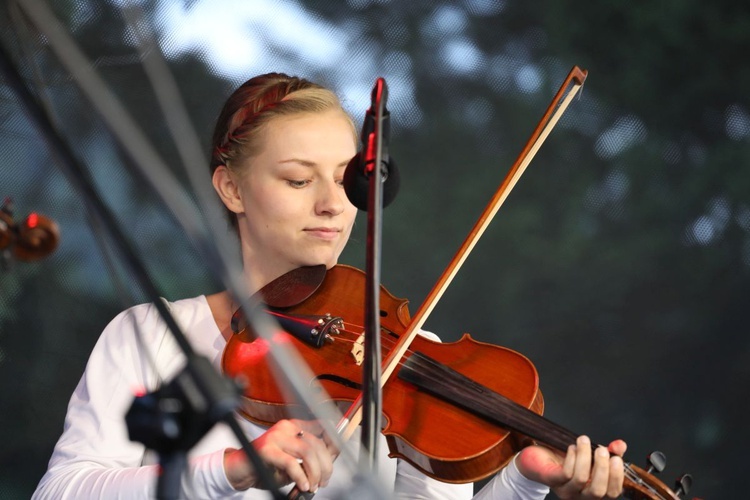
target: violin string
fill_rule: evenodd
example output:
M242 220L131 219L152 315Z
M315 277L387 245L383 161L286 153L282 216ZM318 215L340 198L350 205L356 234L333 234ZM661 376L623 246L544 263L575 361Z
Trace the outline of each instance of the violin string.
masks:
M634 471L628 463L624 463L624 470L625 476L634 483L647 489L659 500L668 500L650 485L641 479L637 472ZM383 357L387 356L398 344L398 341L387 337L387 334L391 332L387 328L382 328L381 338L381 342L387 351L383 353ZM338 331L341 333L358 337L364 334L364 327L347 322L343 322L346 327ZM405 353L405 356L398 362L398 366L402 366L405 362L406 354L412 354L417 351L408 348ZM338 337L336 338L353 344L357 341L350 338L345 338ZM349 328L359 329L359 331L352 329Z
M381 344L386 347L392 350L394 348L398 345L398 340L395 340L388 337L388 334L395 333L385 327L381 327ZM348 325L358 330L343 329L342 332L350 333L350 334L359 336L364 334L364 326L354 324L348 322L344 322L344 325ZM406 353L412 354L414 351L408 348Z
M625 475L634 483L645 488L654 495L659 500L669 500L663 496L654 488L649 484L642 480L639 474L631 468L631 464L625 462L624 467Z
M353 345L356 341L348 338L343 338L337 337L336 340L339 341L345 342ZM398 362L398 366L402 366L405 361L407 361L403 358ZM409 350L408 349L407 354L412 354L414 351ZM390 351L383 353L383 357L387 356L387 355ZM345 332L348 333L353 333L351 332Z
M381 332L381 344L387 351L383 353L383 357L387 356L394 349L398 346L398 341L391 339L384 335L382 333L390 333L388 329L380 328L385 331ZM358 337L364 334L364 330L358 332L345 328L340 330L339 332L354 335ZM411 348L407 348L404 354L412 354L415 352ZM359 328L364 328L347 322L344 322L345 325L350 325ZM399 362L399 367L404 361L403 357ZM344 339L353 343L357 340Z

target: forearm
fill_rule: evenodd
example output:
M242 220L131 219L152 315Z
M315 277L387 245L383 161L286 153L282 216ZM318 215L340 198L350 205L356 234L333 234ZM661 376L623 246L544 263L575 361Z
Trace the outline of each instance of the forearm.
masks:
M142 498L153 498L155 494L154 484L156 480L158 466L153 466L118 468L107 468L98 464L88 463L75 463L49 469L33 494L32 499L58 499L62 500L84 498L120 498L124 500Z
M116 467L90 461L76 461L63 462L50 468L43 478L32 498L41 499L117 498L125 500L155 498L159 469L159 465L149 465L133 467ZM229 484L224 473L222 463L224 452L220 451L191 459L181 482L179 497L184 498L230 498L236 493Z

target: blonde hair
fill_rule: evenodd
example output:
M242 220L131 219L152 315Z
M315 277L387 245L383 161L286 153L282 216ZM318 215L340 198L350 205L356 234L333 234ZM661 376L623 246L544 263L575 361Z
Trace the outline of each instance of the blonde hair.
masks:
M293 115L303 113L317 113L339 108L345 114L337 95L330 90L307 80L278 73L270 73L252 78L240 86L227 100L217 120L212 143L211 168L212 173L220 164L236 168L237 162L256 155L261 147L258 135L262 128L275 117Z
M237 174L241 174L238 165L244 160L258 154L263 146L260 136L264 126L277 117L306 113L317 113L335 109L341 110L351 123L353 135L356 141L356 128L351 118L343 108L335 93L324 87L302 78L290 76L282 73L269 73L249 79L235 90L225 103L217 121L213 134L210 166L212 174L218 166L223 165ZM236 228L236 215L228 210L231 225Z

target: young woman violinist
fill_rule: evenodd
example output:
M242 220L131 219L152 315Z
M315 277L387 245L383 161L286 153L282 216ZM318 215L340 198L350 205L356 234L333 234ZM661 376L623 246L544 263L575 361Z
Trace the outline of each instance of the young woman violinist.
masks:
M356 211L343 192L342 181L345 167L357 150L357 133L352 121L331 91L305 80L280 74L266 74L247 81L228 98L214 131L211 165L214 185L240 237L245 279L251 292L299 266L335 265L350 235ZM153 306L145 304L124 311L107 326L93 351L69 405L64 430L33 498L153 498L156 483L157 457L128 439L124 417L137 387L151 390L178 371L185 361ZM477 494L478 498L544 499L550 487L561 498L617 498L622 491L624 442L616 441L593 452L589 439L582 435L564 456L538 445L525 448ZM267 429L245 421L241 422L254 447L283 484L295 483L302 491L317 491L318 499L348 480L345 469L334 464L335 452L329 448L314 421L282 420ZM257 488L259 479L231 432L220 423L192 449L182 494L187 498L268 498L268 493ZM209 357L218 367L225 342L231 334L230 319L236 307L228 292L176 301L169 306L196 351ZM451 485L427 477L405 462L390 459L378 456L380 474L389 476L394 498L471 498L473 485Z

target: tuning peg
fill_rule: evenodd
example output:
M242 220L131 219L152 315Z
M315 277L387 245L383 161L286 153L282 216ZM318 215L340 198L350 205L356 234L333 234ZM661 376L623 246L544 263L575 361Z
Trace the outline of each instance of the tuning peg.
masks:
M692 485L692 476L689 474L684 474L679 477L675 483L675 494L679 497L686 495L689 491Z
M649 474L662 472L665 468L666 464L666 458L665 454L659 451L655 451L647 456L647 462L648 466L647 471Z

